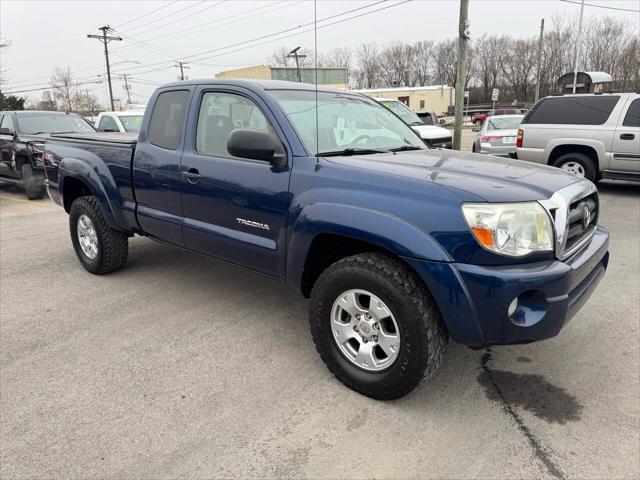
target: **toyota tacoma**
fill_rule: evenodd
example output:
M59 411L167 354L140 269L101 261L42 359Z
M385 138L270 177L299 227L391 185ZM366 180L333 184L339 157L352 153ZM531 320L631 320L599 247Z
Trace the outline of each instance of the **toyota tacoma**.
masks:
M310 331L318 351L331 372L352 389L377 399L399 398L433 375L441 364L449 338L472 347L533 342L555 336L588 299L603 276L608 262L608 231L599 224L598 192L593 184L566 171L530 163L426 147L416 132L386 107L363 95L289 82L229 80L182 81L160 87L153 94L138 134L60 134L47 139L43 155L49 195L68 212L71 241L81 265L98 276L123 268L128 256L128 238L136 234L202 254L290 283L309 299Z

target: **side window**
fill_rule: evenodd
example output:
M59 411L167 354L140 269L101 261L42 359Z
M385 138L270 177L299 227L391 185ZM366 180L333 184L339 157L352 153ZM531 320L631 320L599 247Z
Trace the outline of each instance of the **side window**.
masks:
M631 104L626 114L623 122L623 126L632 127L640 127L640 98L634 100Z
M569 95L561 97L552 97L544 99L534 106L525 117L522 123L537 124L566 124L589 125L601 125L605 123L609 117L613 109L619 100L620 96L576 96Z
M0 128L6 128L13 132L15 132L13 122L10 115L4 115L0 123Z
M103 131L110 131L115 132L119 131L118 127L114 119L109 115L103 115L100 120L98 127L98 129L102 130Z
M199 113L196 135L196 152L206 154L220 156L231 156L227 150L227 140L233 130L239 128L247 128L259 130L274 136L274 132L267 119L255 103L251 100L243 96L231 93L209 92L203 95Z
M164 92L158 95L150 122L148 136L150 143L159 147L172 150L176 150L179 144L189 97L189 92L185 90Z

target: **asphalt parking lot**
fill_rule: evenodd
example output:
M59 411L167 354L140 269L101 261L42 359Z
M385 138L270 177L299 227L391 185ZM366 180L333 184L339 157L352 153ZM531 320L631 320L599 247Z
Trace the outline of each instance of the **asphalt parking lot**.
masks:
M306 301L289 287L257 275L137 237L131 241L128 267L102 278L83 271L71 248L65 211L46 200L31 202L5 185L0 188L0 478L240 478L257 477L280 478L639 478L640 433L640 186L621 183L603 183L601 188L601 223L611 230L611 260L608 272L590 301L557 338L535 344L476 351L451 343L442 369L433 381L403 399L387 403L370 400L342 386L324 367L308 334Z

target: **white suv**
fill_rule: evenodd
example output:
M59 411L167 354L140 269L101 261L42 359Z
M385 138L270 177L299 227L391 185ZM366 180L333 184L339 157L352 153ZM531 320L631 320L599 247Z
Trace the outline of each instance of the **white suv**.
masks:
M640 94L632 93L613 93L611 94L570 94L543 98L533 106L524 118L518 132L517 147L517 159L556 166L592 181L608 178L640 181Z
M95 126L99 131L106 132L126 132L137 133L140 129L144 113L144 110L125 110L127 111L105 112L100 113L96 119Z

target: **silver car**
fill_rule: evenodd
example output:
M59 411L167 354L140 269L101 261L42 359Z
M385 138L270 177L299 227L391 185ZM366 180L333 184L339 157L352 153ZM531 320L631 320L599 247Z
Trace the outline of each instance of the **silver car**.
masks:
M487 117L480 128L473 129L477 134L471 150L476 153L489 154L499 156L514 156L516 151L516 143L519 127L524 115L504 115Z

